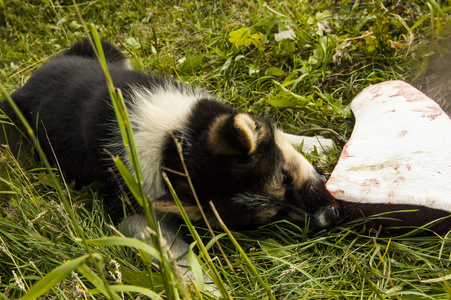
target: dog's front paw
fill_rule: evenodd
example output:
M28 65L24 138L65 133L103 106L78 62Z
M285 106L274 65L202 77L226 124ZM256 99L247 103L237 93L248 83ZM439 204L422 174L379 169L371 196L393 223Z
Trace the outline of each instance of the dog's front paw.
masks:
M309 152L313 151L316 147L318 153L328 152L332 149L334 145L333 140L325 138L322 136L314 136L316 137L311 137L310 142L308 144L306 140L304 140L303 151L305 152Z
M302 145L302 150L304 153L308 153L312 151L316 148L318 153L328 152L332 149L334 145L333 141L322 136L306 137L308 136L300 136L284 133L285 138L293 145L297 146Z

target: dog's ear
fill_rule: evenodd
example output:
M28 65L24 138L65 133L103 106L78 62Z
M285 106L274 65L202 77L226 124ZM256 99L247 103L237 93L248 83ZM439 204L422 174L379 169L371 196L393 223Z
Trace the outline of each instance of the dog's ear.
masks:
M238 114L219 117L211 127L209 133L209 141L210 147L215 154L222 155L240 155L245 154L250 155L254 153L258 146L259 138L261 135L258 124L250 115L243 113L238 113Z

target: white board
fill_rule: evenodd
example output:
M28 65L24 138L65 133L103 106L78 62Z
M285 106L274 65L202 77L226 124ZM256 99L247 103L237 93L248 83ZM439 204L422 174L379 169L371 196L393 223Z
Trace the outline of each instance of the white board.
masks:
M344 147L338 162L326 186L330 193L337 199L349 202L375 204L407 204L427 207L451 212L451 120L437 103L410 85L402 81L388 81L365 88L351 103L351 108L357 120L351 137Z

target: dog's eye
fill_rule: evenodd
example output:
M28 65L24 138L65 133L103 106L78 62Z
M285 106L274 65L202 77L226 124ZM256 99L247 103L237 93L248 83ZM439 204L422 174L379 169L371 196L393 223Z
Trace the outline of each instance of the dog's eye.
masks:
M288 171L284 169L282 171L282 181L283 185L289 186L290 184L291 186L292 181L292 177L289 171Z

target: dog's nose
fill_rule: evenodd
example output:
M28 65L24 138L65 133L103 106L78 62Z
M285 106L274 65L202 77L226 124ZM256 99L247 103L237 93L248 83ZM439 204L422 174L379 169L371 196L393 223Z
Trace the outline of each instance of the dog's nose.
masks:
M340 212L338 208L334 206L330 205L321 209L316 215L316 224L321 228L325 228L337 223L340 215Z
M334 221L334 222L337 221L340 215L339 209L337 207L333 206L328 206L330 207L327 207L325 212L328 218Z

